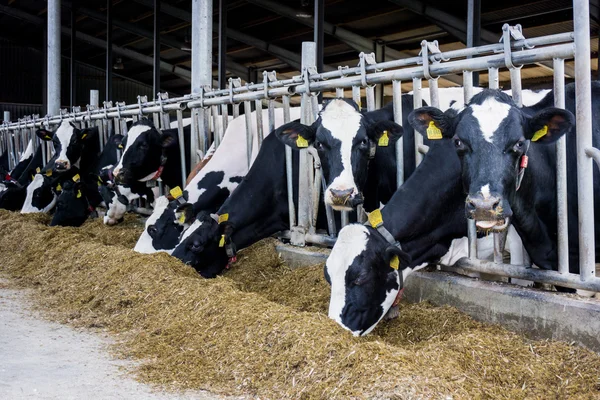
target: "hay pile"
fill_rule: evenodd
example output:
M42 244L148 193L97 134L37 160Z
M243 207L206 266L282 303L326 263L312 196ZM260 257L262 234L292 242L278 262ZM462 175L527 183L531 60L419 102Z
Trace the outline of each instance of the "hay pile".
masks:
M0 231L1 271L28 286L36 285L45 305L73 324L80 326L102 327L120 334L123 354L143 361L137 375L144 381L180 388L201 388L219 392L256 394L263 398L381 398L440 397L451 395L455 398L600 398L600 356L575 346L549 341L530 341L497 327L480 324L452 308L424 305L403 305L400 319L381 326L373 336L355 339L326 317L328 289L321 277L322 265L293 271L281 266L271 242L262 242L240 254L240 261L225 277L207 281L202 279L191 269L166 254L147 255L137 254L121 245L106 245L102 233L87 234L86 229L49 228L7 212L0 212Z

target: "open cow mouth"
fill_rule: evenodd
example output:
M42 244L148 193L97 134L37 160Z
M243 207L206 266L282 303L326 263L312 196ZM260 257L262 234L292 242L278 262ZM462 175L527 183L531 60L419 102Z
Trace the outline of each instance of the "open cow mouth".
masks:
M476 220L476 226L479 231L489 232L490 231L499 232L504 230L508 227L510 220L507 216L506 218L498 220Z

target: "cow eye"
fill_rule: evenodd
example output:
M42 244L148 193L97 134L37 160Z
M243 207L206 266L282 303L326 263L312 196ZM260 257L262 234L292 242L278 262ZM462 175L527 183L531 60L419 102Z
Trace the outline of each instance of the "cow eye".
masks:
M513 146L513 151L517 152L521 152L523 150L524 146L524 141L520 140Z
M455 147L458 148L462 148L463 146L463 142L459 139L458 138L454 140Z
M363 139L360 143L360 145L364 146L368 145L369 142L367 138Z
M313 143L313 147L318 150L322 149L323 147L322 143L318 141L316 141Z

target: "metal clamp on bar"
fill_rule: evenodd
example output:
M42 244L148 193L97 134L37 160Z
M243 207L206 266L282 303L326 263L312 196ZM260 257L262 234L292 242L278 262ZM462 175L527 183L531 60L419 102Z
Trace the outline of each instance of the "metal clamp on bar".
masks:
M229 99L231 104L234 104L234 88L239 88L241 85L241 78L229 78Z
M76 121L76 115L81 112L81 107L79 106L72 106L72 113L71 115L74 121Z
M522 65L516 67L512 61L512 55L511 38L515 40L526 40L522 32L522 28L520 24L513 26L508 25L510 24L504 24L502 28L503 32L502 38L499 41L503 43L503 47L505 64L509 69L518 69L522 68ZM534 48L525 42L524 47L529 49Z
M349 67L347 66L338 66L338 70L341 78L344 78L349 75L348 74L347 72L349 69ZM323 80L325 80L324 78Z
M376 63L375 55L373 52L366 54L368 53L361 52L359 55L360 60L359 61L360 72L361 78L361 86L364 87L369 86L367 85L366 72L366 65L375 65Z
M438 46L438 41L429 42L426 40L421 41L421 51L420 53L421 57L421 61L423 65L423 69L424 77L428 80L436 80L440 77L433 77L430 73L429 67L430 65L429 54L435 55L436 54L442 54ZM435 63L439 63L439 61L435 61Z
M47 129L51 128L50 127L50 114L47 114L45 117L45 124Z
M116 102L117 113L117 117L120 121L121 119L121 105L125 106L123 105L125 105L124 101L123 103Z
M59 113L59 117L62 123L64 117L68 117L69 114L68 109L64 108L66 109L60 109Z
M275 82L277 80L276 77L276 71L274 70L270 72L266 71L263 71L263 84L264 96L265 100L270 98L268 93L269 87L269 83Z
M142 113L143 105L143 104L147 103L147 96L145 95L143 96L139 95L137 96L138 104L138 109L139 115L138 113L140 120L143 116L143 111Z
M110 108L112 108L112 101L104 101L103 103L104 113L104 117L107 121L109 119L107 110Z

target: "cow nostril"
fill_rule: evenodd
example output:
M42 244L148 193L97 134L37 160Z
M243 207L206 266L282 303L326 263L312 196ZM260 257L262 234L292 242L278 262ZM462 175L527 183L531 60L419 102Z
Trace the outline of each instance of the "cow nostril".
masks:
M467 205L467 209L469 212L473 212L475 211L477 207L475 203L472 199L468 198L466 203Z
M497 200L493 202L492 206L492 210L496 210L499 206L500 204L500 200Z
M347 198L351 196L353 192L353 189L346 189L340 190L334 189L330 189L331 193L333 197L342 198Z

